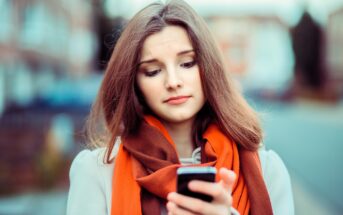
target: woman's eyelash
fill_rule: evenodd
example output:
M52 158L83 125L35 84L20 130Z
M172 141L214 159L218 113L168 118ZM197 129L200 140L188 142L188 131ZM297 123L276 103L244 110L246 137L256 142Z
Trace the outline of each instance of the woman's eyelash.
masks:
M144 72L145 76L150 77L152 77L158 74L161 70L162 69L158 69L154 70L148 71L147 70ZM196 63L196 61L194 60L192 61L186 62L181 64L181 67L185 68L189 68L193 67Z
M189 68L193 67L196 63L196 61L194 60L192 61L186 62L181 64L181 66L185 68Z
M146 71L144 72L145 76L150 77L152 77L158 74L161 70L159 68L158 70Z

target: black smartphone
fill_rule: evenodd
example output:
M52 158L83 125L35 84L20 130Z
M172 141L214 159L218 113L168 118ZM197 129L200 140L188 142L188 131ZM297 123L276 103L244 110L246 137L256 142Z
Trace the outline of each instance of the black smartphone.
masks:
M211 196L201 193L190 191L188 188L188 183L192 180L201 180L209 182L213 182L215 181L216 169L215 167L202 167L198 166L196 167L192 166L194 167L179 167L177 170L177 192L183 195L189 196L191 197L200 199L209 202L213 201L212 200L212 196Z

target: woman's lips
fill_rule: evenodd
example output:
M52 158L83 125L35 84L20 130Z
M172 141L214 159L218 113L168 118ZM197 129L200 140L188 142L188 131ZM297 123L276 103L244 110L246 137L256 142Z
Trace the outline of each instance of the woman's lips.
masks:
M191 97L189 96L179 96L177 97L171 97L166 100L165 99L165 103L171 104L172 105L176 105L184 103Z

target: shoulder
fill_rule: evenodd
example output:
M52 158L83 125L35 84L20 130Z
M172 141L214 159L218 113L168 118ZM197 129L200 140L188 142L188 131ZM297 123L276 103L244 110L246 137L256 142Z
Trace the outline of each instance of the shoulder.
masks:
M70 177L73 177L75 174L90 175L98 174L100 170L101 171L106 171L113 170L113 165L115 164L109 164L105 163L105 157L107 152L107 148L103 147L92 150L87 149L83 150L77 154L72 163L70 171ZM120 143L117 143L111 153L111 158L115 157L119 148Z
M276 174L279 175L279 174L288 176L288 172L286 167L284 163L280 157L276 152L272 150L261 149L258 151L259 155L261 164L264 177L271 176L270 173Z
M72 165L72 169L76 167L76 166L80 166L80 167L91 164L92 165L96 165L94 164L98 163L99 159L101 156L101 154L105 153L105 148L97 148L99 149L91 150L87 149L80 151L74 159Z
M101 186L101 188L104 188L106 184L110 183L114 167L114 163L109 164L105 163L105 156L107 151L106 148L100 148L92 150L87 149L79 152L73 161L71 166L69 175L71 183L71 185L79 186L79 183L92 183L95 185ZM112 157L115 152L112 152Z
M104 159L106 151L106 148L96 148L98 149L91 150L87 149L80 151L74 159L72 163L71 170L75 169L77 167L83 167L87 166L88 168L90 167L94 167L104 165L103 159Z
M264 179L269 193L273 208L274 214L294 214L294 210L293 197L290 177L287 169L284 163L278 154L272 150L259 149L259 155L261 163L263 174Z
M78 153L78 154L73 161L71 166L69 175L70 179L70 185L68 198L67 211L67 215L86 214L98 214L99 211L104 212L100 214L108 214L111 195L111 184L113 172L113 164L108 164L104 163L104 159L106 152L106 148L99 148L94 150L84 150ZM92 196L88 194L92 192Z
M262 149L260 150L259 151L259 155L261 163L263 174L264 179L267 185L269 190L277 189L276 185L286 184L290 184L290 177L287 169L284 163L280 157L275 151L271 150L268 150Z
M84 150L78 153L78 154L73 161L70 170L70 178L73 178L79 176L97 176L97 175L101 169L105 168L110 165L104 163L103 159L106 152L106 148L98 148L100 149L92 150Z

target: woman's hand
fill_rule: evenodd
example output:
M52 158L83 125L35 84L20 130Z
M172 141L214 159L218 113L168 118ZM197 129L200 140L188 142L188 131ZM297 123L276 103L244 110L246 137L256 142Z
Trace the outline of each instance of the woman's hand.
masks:
M167 205L168 215L186 215L197 214L226 215L230 214L230 210L232 203L232 198L231 193L233 185L235 181L236 176L234 172L229 170L225 168L221 168L219 172L221 180L217 183L214 183L194 180L189 183L189 189L195 192L203 193L209 195L213 197L213 202L206 202L199 199L194 198L182 195L175 192L169 193L167 197L168 202Z

